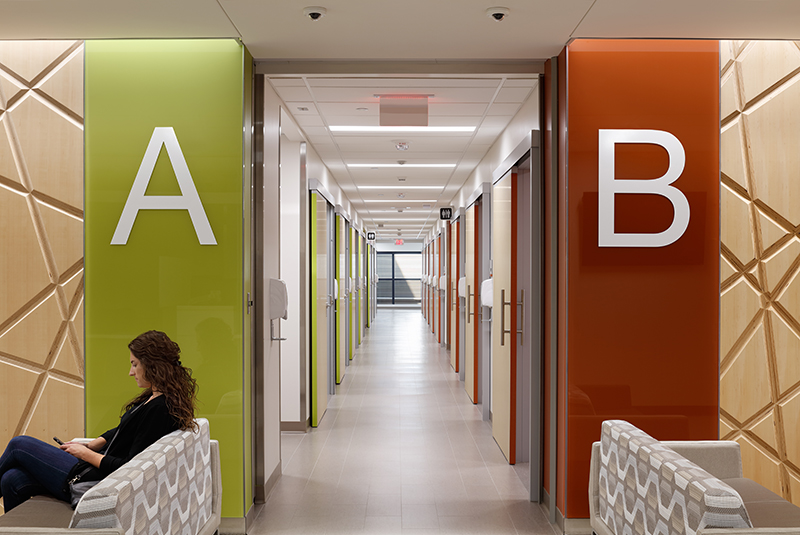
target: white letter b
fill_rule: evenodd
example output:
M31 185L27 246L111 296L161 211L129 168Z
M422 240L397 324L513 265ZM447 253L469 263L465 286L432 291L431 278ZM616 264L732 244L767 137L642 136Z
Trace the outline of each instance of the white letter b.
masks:
M636 130L632 129L604 130L599 130L598 205L598 246L603 247L663 247L675 242L682 236L688 227L690 216L689 202L681 191L670 185L680 177L685 167L685 151L679 140L672 133L656 130ZM674 212L672 224L665 231L658 233L618 233L614 230L615 196L619 193L652 194L663 196L671 202ZM668 171L661 177L656 179L634 180L630 179L616 180L615 175L615 147L616 143L638 143L659 145L667 151L669 160Z

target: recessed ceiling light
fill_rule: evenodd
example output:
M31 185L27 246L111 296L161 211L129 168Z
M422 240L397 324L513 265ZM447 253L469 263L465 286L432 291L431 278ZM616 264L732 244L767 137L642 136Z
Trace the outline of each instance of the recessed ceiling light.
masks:
M400 126L362 126L340 125L333 125L328 127L331 132L352 133L448 133L471 132L475 130L474 126Z
M429 204L423 204L423 208L431 208L431 205Z
M406 181L406 177L398 177L398 181L400 182L404 182Z
M356 110L362 112L367 111L370 109L366 107L357 107Z
M411 168L454 168L457 164L402 164L396 163L394 164L347 164L348 167L355 168L370 168L374 169L383 168L396 168L400 167Z
M298 109L297 110L301 112L305 112L309 111L309 109L308 107L300 106L296 108Z

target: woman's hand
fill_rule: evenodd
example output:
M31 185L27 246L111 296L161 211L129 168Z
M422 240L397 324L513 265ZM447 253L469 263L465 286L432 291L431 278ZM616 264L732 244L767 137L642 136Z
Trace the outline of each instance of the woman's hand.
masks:
M60 446L60 448L78 459L85 461L98 468L102 459L104 456L94 451L85 445L72 442L68 442Z

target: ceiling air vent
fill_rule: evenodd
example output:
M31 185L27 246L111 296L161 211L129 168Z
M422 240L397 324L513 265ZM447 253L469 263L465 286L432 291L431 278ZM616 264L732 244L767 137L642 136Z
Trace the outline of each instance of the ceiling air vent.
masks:
M428 126L428 95L380 95L380 126Z

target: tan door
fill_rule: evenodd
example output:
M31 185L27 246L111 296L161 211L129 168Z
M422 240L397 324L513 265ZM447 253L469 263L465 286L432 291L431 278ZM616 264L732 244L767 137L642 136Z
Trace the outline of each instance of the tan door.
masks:
M465 389L473 403L478 403L478 370L477 345L476 341L479 328L477 323L478 317L475 313L478 304L475 298L477 294L477 283L475 275L477 263L477 240L478 234L476 226L478 208L474 204L466 210L465 222L466 226L465 230L466 236L465 261L466 267L465 271L467 290L465 304L466 308L465 347Z
M312 194L312 222L311 229L314 234L312 240L311 263L312 296L313 302L312 312L311 399L311 426L318 426L327 408L328 392L328 316L331 303L328 291L328 259L327 255L328 235L328 222L327 217L328 203L321 195Z
M458 233L459 227L459 222L455 221L450 226L450 246L449 285L449 335L451 355L451 364L455 372L459 373L459 331L458 304L459 300L458 295L458 280L460 276L459 270L458 259L459 237Z
M516 219L512 207L512 189L516 180L516 173L508 173L492 187L492 266L493 288L491 372L491 406L493 435L510 464L515 464L516 438L516 330L516 287L514 283L516 267L512 262L512 226L516 226Z

